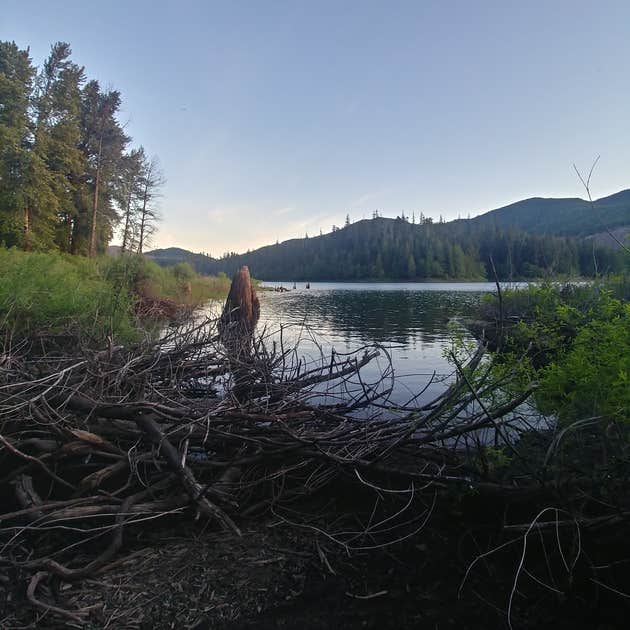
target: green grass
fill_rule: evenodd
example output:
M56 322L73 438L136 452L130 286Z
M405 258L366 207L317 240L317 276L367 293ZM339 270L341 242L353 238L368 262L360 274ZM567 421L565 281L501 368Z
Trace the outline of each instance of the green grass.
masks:
M162 267L152 261L133 255L124 255L114 258L101 259L99 263L103 269L105 274L114 284L128 286L133 294L147 298L167 299L182 305L196 305L213 298L222 298L226 296L230 286L230 280L224 273L217 276L203 276L196 273L188 263L179 263L170 267Z
M101 267L94 261L83 258L51 253L27 253L13 249L0 249L0 324L4 333L19 337L59 335L72 337L88 343L104 341L108 336L121 341L129 341L135 337L136 331L133 315L134 299L125 285L115 285L106 278Z
M183 305L195 305L212 298L222 298L228 293L230 282L227 277L205 277L197 275L186 263L165 269L139 256L90 259L57 253L29 253L13 249L0 248L0 330L4 337L22 338L48 336L66 336L86 345L99 347L109 338L121 343L128 343L138 338L149 323L139 321L136 315L136 306L140 300L153 299L168 300Z

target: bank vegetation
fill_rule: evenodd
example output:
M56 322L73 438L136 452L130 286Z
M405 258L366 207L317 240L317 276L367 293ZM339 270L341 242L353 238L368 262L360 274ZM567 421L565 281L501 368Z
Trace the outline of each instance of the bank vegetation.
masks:
M389 400L395 373L386 348L370 345L349 354L306 356L298 346L285 344L282 330L238 329L238 305L231 304L220 320L183 321L158 336L128 336L123 325L104 342L65 344L39 324L36 338L6 326L0 371L0 561L9 580L0 584L6 625L37 622L39 627L176 626L254 627L292 602L292 621L308 610L311 628L360 619L391 627L421 623L527 628L550 624L574 628L585 620L610 626L627 611L630 556L626 535L630 508L628 496L628 311L625 279L609 285L535 287L522 293L500 292L481 312L493 343L482 333L478 343L455 339L448 352L453 369L451 383L431 402L418 402L423 385L402 405ZM368 380L364 367L379 364L379 378ZM311 591L323 594L316 607L309 598ZM120 260L104 266L119 270Z

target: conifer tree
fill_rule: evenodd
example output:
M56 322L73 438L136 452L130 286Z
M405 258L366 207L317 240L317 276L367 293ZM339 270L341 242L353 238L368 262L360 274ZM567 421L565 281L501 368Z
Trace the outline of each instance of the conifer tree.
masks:
M0 41L0 243L30 249L59 249L76 254L94 254L104 251L119 220L118 209L123 219L124 248L130 247L136 225L135 213L139 205L140 192L136 185L140 178L139 170L156 175L155 168L149 169L142 149L124 154L129 140L117 119L121 98L117 91L102 91L97 80L86 83L84 69L71 60L71 47L65 42L56 42L39 71L32 65L28 50L20 50L15 43ZM150 177L144 191L145 202L139 215L139 230L145 243L155 225L154 197L164 179L161 174Z
M46 205L35 209L38 215L32 231L46 236L46 245L69 250L72 222L76 216L75 203L76 188L85 172L86 164L79 147L81 136L80 120L81 106L81 86L84 80L84 69L70 60L71 48L67 43L59 42L52 46L50 54L37 78L37 85L34 99L35 123L33 152L44 162L47 172L44 181L49 187Z
M161 188L165 183L165 179L156 156L149 160L144 160L140 183L141 191L139 202L140 204L138 214L138 243L137 252L141 254L144 248L150 241L156 229L159 218L157 206L157 201L161 195Z
M26 246L28 242L31 226L30 204L32 177L32 167L31 160L32 132L29 115L35 69L32 64L27 50L20 50L14 42L0 42L0 240L7 245Z
M86 248L89 256L95 256L98 248L102 249L111 238L114 226L118 218L112 205L115 176L121 165L124 148L129 141L115 117L121 102L119 91L102 92L98 81L90 81L83 90L82 117L82 138L81 147L88 165L87 188L83 195L74 237L73 250L77 253Z
M138 245L139 227L138 222L140 209L139 202L144 196L143 176L146 160L144 148L140 147L123 156L116 189L116 200L120 211L122 226L122 236L121 251L135 251Z
M416 278L416 265L415 260L412 253L409 253L407 259L407 278L412 279Z

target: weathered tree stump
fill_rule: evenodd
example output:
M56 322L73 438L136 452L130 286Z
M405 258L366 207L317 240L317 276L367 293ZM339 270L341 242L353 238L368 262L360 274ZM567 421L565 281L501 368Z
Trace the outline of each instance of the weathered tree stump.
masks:
M252 285L248 267L244 265L234 276L219 323L219 333L221 341L233 352L240 356L248 352L251 346L251 339L260 315L260 304L254 286Z
M252 346L253 334L260 315L260 304L255 289L252 285L248 267L244 265L234 276L219 323L219 335L222 342L228 351L231 370L234 381L233 394L236 398L247 395L247 391L251 380Z

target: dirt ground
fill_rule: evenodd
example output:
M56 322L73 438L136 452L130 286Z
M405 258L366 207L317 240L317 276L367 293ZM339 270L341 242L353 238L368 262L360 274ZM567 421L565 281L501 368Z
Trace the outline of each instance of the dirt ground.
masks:
M508 628L506 606L514 572L514 558L472 574L460 598L457 593L472 553L470 539L459 521L434 526L392 547L350 553L320 534L271 519L244 523L242 537L210 530L175 518L168 529L134 528L125 533L125 550L99 574L77 583L61 583L47 576L35 591L40 602L82 615L82 624L45 610L35 611L25 597L30 575L13 569L0 577L0 629L43 628L221 630L275 630L296 628L300 630L426 628L431 630ZM594 628L602 630L625 628L629 610L619 606L618 597L612 609L605 598L579 587L577 597L560 599L544 590L519 591L512 620L514 629L549 628ZM77 565L86 559L77 554Z
M456 597L462 574L456 547L436 530L395 548L349 554L328 540L270 521L243 528L243 537L191 528L177 534L147 529L130 532L125 552L101 574L76 584L59 583L49 578L39 585L36 596L42 601L69 611L83 610L83 625L50 612L36 612L26 603L27 576L14 571L0 578L0 628L75 628L225 630L250 629L271 630L297 628L301 630L425 628L444 630L455 628L507 628L505 610L488 599L483 604L484 593ZM518 627L597 628L604 630L625 627L622 620L596 606L586 618L569 600L548 618L540 606L520 614Z
M399 553L346 553L336 545L319 537L268 521L262 525L245 527L242 537L200 530L169 536L165 532L137 531L127 545L126 552L99 575L76 584L59 583L49 578L38 587L37 595L40 600L70 611L85 610L83 626L53 613L34 613L25 598L28 577L15 571L0 582L0 610L5 607L1 628L48 628L67 627L143 629L154 628L234 630L240 628L300 628L304 630L330 628L387 628L416 627L449 628L461 627L448 601L439 594L436 584L423 572L429 550L419 541L407 546L408 562L403 562Z

